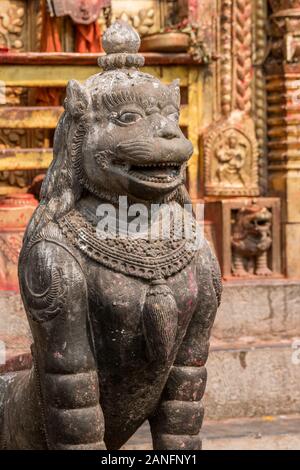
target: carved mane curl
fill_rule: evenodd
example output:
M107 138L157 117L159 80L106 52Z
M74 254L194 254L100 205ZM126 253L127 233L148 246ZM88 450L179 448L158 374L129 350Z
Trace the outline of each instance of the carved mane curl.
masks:
M71 114L65 111L61 117L55 132L53 153L54 157L42 185L40 203L32 217L25 233L24 242L27 242L49 222L54 221L70 211L80 197L83 189L76 175L68 149L69 136L73 120Z

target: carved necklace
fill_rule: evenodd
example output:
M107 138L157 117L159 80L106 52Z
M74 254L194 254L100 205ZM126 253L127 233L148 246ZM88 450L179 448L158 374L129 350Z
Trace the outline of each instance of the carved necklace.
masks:
M165 279L175 274L188 265L196 253L191 247L193 240L196 235L196 224L194 220L191 226L191 239L188 240L182 237L178 239L174 217L170 218L170 234L169 238L161 239L154 239L116 235L103 238L98 235L96 231L96 226L92 223L78 211L74 209L58 221L60 228L69 241L87 256L108 268L127 275L149 280ZM182 211L181 207L178 210Z

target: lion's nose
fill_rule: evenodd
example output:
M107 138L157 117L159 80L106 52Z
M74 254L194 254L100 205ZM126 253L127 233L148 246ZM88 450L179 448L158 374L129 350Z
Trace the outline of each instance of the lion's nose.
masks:
M166 120L164 120L160 125L159 130L158 128L157 134L159 137L167 139L171 139L180 137L180 132L176 125Z

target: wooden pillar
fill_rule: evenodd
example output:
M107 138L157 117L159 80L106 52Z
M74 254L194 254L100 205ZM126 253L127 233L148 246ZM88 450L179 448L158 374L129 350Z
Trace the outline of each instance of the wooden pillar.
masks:
M300 56L300 0L270 0L270 5L272 9L270 36L271 52L266 66L267 76L268 122L268 154L269 188L272 194L282 197L282 216L286 274L290 277L300 277L300 252L297 248L300 238L300 66L299 62Z

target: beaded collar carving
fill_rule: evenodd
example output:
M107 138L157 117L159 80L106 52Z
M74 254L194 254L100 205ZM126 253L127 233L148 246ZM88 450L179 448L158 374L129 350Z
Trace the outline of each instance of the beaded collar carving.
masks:
M178 237L178 233L176 223L172 217L171 221L170 234L169 238L155 239L127 236L118 236L118 235L103 237L99 236L96 230L96 224L87 215L83 216L78 210L74 209L62 218L58 220L58 224L66 238L76 247L88 257L108 268L127 275L148 280L165 279L179 272L187 266L193 258L196 252L193 248L193 242L196 237L196 223L194 219L191 225L190 236L188 240L183 237ZM177 209L183 211L183 208Z

